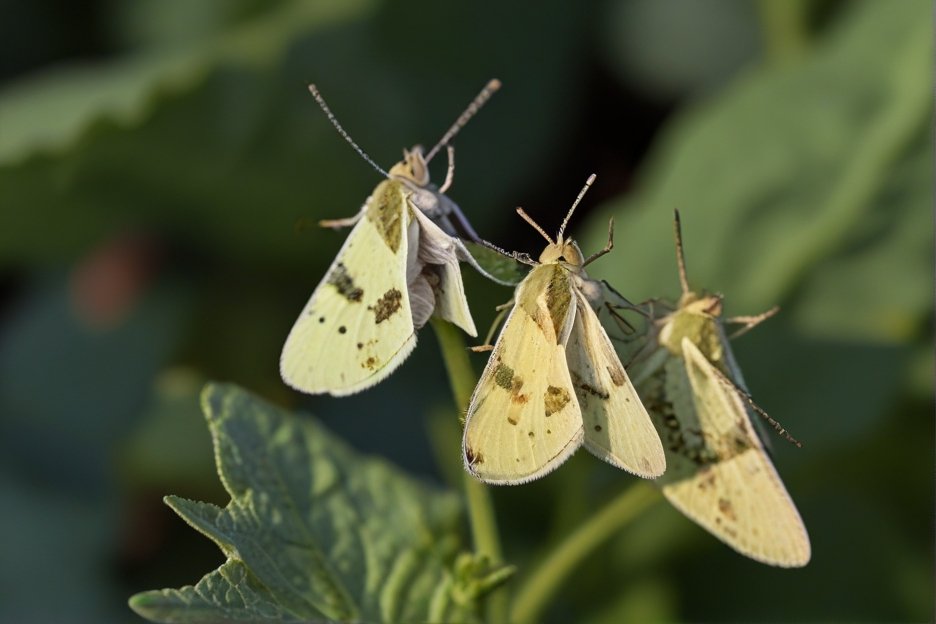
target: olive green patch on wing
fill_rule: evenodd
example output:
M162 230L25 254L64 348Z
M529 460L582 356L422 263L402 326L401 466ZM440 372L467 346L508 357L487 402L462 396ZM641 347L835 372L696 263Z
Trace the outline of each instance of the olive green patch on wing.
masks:
M556 264L543 264L532 269L518 288L517 301L537 327L555 344L565 341L570 325L569 321L574 315L574 309L570 305L572 294L572 284L568 269ZM524 296L520 297L521 291Z
M502 363L498 363L494 373L494 379L497 385L507 390L511 390L513 384L514 372L512 368Z
M564 326L571 304L573 291L570 278L567 270L558 264L553 266L554 270L553 279L549 280L546 290L546 307L554 328L559 328ZM561 339L561 333L557 337L557 341Z
M354 280L342 262L336 262L329 274L327 279L327 283L336 287L338 293L351 302L360 302L365 292L355 284Z
M408 214L409 208L406 197L406 188L400 181L391 179L380 183L368 201L365 215L367 220L371 222L385 244L395 254L400 251L405 223L403 218Z
M570 394L566 389L550 385L548 386L544 395L545 416L548 417L557 412L561 411L569 402L571 398Z

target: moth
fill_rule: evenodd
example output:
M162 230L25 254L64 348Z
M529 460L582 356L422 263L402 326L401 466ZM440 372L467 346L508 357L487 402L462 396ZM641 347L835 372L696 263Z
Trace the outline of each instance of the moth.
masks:
M693 292L688 284L678 211L675 216L677 261L682 294L675 308L662 315L651 311L650 340L634 358L633 377L665 446L667 473L655 483L678 510L738 552L763 563L784 567L801 567L810 560L810 542L801 517L773 465L751 418L752 410L762 416L791 441L800 445L752 401L729 344L726 324L740 327L731 337L741 335L775 313L777 308L756 316L724 318L722 296Z
M470 238L478 239L456 204L444 194L452 182L453 150L448 143L501 84L492 79L428 155L418 146L404 152L404 159L385 173L355 144L337 122L313 84L309 89L341 135L373 166L385 176L353 218L319 222L326 227L354 226L351 232L290 331L280 357L280 370L283 380L293 388L311 394L327 393L337 396L352 394L373 386L391 374L415 348L417 332L433 314L455 324L472 336L478 335L467 304L459 264L462 260L481 270L455 233L454 218ZM449 170L444 184L439 189L430 183L428 163L444 145L449 153Z
M564 239L564 231L571 215L594 179L592 175L569 210L554 241L520 208L517 212L549 242L537 262L524 255L514 254L516 258L534 266L515 290L514 304L472 396L467 412L463 436L463 457L467 471L488 484L519 484L541 477L556 468L583 444L589 451L613 465L643 477L657 477L666 469L662 444L645 410L591 304L602 301L601 284L588 278L584 268L613 248L613 222L609 224L609 237L606 247L586 259L573 239Z

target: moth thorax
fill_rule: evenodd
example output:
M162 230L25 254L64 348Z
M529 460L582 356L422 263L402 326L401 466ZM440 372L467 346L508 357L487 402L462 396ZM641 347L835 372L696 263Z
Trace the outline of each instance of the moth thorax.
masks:
M417 145L410 150L404 150L404 158L390 169L389 175L399 177L408 180L420 187L426 187L429 183L429 174L428 167L422 152L422 147Z
M581 267L584 262L584 256L575 241L570 240L567 242L560 242L548 245L541 254L539 258L539 262L545 264L552 263L563 262L576 267Z

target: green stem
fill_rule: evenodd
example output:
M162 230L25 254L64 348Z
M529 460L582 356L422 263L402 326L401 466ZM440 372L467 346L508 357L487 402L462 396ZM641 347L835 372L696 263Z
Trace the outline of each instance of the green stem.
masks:
M583 560L623 527L660 498L659 494L648 484L642 483L630 487L582 524L546 556L517 591L509 621L515 624L531 624L539 621L542 610L546 607L560 585L576 568Z
M470 475L467 471L463 471L463 482L474 546L477 553L486 556L491 565L496 566L504 563L492 500L487 486ZM466 412L477 379L472 367L465 342L459 329L447 322L433 317L432 325L438 340L456 404L461 415ZM506 622L508 602L506 592L501 588L491 594L488 602L489 620L493 622Z

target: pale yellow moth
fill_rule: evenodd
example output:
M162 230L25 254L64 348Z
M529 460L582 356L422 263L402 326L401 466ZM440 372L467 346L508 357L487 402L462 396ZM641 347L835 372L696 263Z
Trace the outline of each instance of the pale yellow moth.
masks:
M687 280L678 212L675 218L677 258L682 294L676 308L654 320L647 345L639 353L631 370L634 380L660 434L666 450L667 473L656 482L665 496L677 509L738 552L763 563L784 567L801 567L810 560L810 543L803 521L770 460L751 418L751 409L766 418L766 414L750 399L724 330L727 323L741 325L732 337L742 334L775 313L776 308L758 316L722 318L722 297L691 292ZM774 420L767 418L781 434L787 434Z
M665 460L661 442L649 418L591 304L602 300L601 283L588 279L584 267L611 250L613 243L611 223L606 247L586 259L573 239L564 239L564 230L573 212L596 176L592 175L573 204L553 241L521 208L517 211L549 242L536 263L527 256L513 255L534 267L516 289L513 306L469 403L463 437L463 456L467 471L488 484L519 484L541 477L556 468L584 443L586 449L615 466L643 477L653 478L664 472Z
M443 193L452 184L453 152L449 142L501 84L492 79L427 156L419 146L404 151L404 159L385 173L344 132L313 85L309 89L341 135L373 166L385 176L354 218L320 222L324 227L354 226L323 280L319 283L285 341L280 360L281 377L291 387L310 394L327 393L337 396L350 395L380 382L397 368L416 346L416 332L434 314L455 324L472 336L477 335L464 292L458 261L467 261L480 270L460 240L454 237L453 217L470 238L477 238L458 206ZM444 145L449 151L449 168L445 183L440 189L429 183L428 163Z

